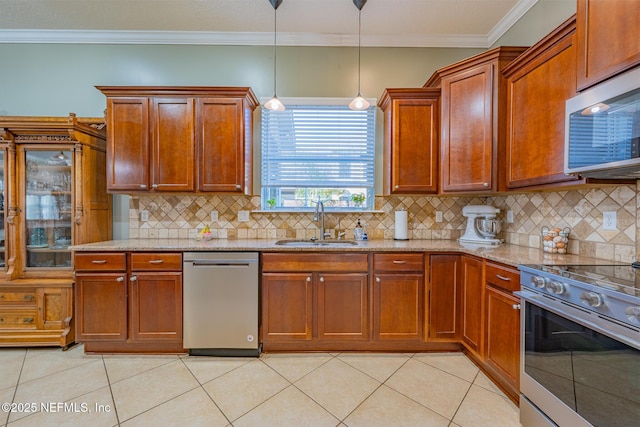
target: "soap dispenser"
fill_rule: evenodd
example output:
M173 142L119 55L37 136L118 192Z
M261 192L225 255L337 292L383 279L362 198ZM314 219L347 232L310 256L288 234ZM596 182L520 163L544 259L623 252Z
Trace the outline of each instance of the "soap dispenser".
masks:
M355 240L363 240L364 231L360 221L360 219L358 219L354 231L354 236Z

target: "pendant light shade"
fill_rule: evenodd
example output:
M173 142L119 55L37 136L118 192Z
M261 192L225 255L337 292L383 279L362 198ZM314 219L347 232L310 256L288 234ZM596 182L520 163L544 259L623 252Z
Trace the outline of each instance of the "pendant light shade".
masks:
M370 104L366 99L361 96L360 89L361 63L361 11L365 4L367 0L353 0L354 5L358 8L358 75L358 91L357 95L349 104L349 108L352 110L365 110L369 108Z
M264 107L270 110L277 111L281 111L285 110L285 106L283 104L278 98L276 93L277 81L276 77L277 75L276 71L277 57L277 45L276 41L277 31L277 9L281 4L283 0L268 0L272 6L274 10L274 69L273 73L274 83L273 82L274 90L274 94L272 98L264 104Z

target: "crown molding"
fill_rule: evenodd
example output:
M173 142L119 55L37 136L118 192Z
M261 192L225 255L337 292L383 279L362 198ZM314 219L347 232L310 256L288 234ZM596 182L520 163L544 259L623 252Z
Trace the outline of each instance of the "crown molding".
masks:
M158 45L214 45L271 46L273 42L273 33L249 32L141 31L55 30L0 30L0 43L12 44L115 44ZM362 35L362 47L447 47L488 48L490 44L486 35L367 35ZM277 46L314 46L349 47L358 45L357 36L340 34L282 33L277 33Z
M540 0L520 0L496 25L489 33L487 36L488 47L490 47L501 37L521 18Z

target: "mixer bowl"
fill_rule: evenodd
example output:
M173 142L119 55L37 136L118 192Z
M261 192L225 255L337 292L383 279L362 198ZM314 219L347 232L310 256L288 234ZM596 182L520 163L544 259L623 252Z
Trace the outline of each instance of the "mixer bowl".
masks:
M479 234L485 238L494 239L498 235L502 228L502 221L498 219L494 218L484 218L478 217L475 221L476 228Z

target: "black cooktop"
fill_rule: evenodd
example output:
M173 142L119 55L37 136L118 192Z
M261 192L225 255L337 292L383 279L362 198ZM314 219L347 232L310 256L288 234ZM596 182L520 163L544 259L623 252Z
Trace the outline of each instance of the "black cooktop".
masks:
M615 265L547 265L538 264L525 266L539 271L574 280L589 283L601 287L624 292L631 295L640 295L640 268L635 268L631 265L625 265L621 264Z

